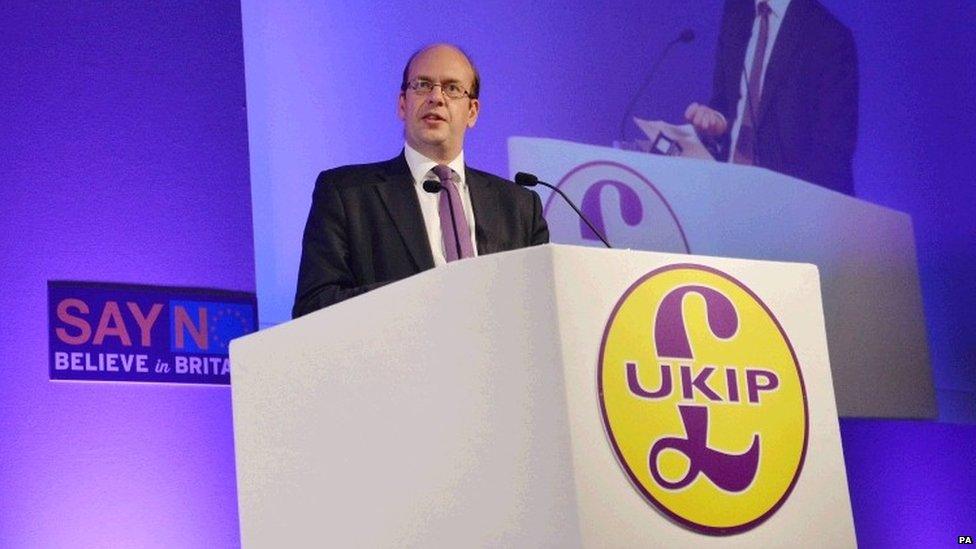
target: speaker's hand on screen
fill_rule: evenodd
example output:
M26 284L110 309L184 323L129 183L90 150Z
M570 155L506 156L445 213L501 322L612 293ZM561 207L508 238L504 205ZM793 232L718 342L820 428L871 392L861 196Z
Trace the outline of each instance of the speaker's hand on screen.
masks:
M707 106L696 103L691 103L687 108L685 112L685 117L688 122L692 124L699 133L705 136L712 137L717 137L723 135L727 130L727 123L723 115L717 111Z

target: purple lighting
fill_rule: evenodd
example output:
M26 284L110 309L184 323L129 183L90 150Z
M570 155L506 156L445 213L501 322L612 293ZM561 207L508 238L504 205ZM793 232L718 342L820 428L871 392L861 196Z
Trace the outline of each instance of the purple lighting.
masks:
M892 421L841 419L841 432L858 542L860 547L916 547L923 548L956 545L958 535L975 535L976 529L976 426L906 421Z
M465 152L471 165L504 175L507 138L517 134L607 145L617 138L617 121L653 56L679 29L693 27L698 39L673 51L634 113L677 121L689 101L707 101L722 1L582 3L558 11L543 3L505 3L458 0L451 8L466 15L430 34L428 12L411 3L372 4L329 2L72 2L3 2L0 12L0 282L0 547L236 547L239 539L230 394L228 386L49 381L47 281L64 280L257 291L265 326L287 320L294 293L301 233L316 173L326 167L391 158L402 147L402 127L394 112L402 64L413 49L433 40L458 41L471 53L483 74L482 113ZM823 0L856 37L861 70L860 129L854 172L858 197L909 213L913 218L935 383L942 420L976 422L976 216L971 214L976 200L976 108L976 11L971 0L914 3L893 10L890 2ZM845 419L841 425L858 540L863 547L955 545L957 535L976 534L976 432L972 426ZM688 250L682 228L666 219L661 224ZM630 209L623 215L646 222L651 213Z
M2 324L0 331L0 544L4 547L231 547L239 544L229 387L48 381L47 280L72 280L218 288L254 292L254 279L240 13L239 3L116 3L6 2L0 10L0 49L3 53L0 114L0 229L3 257L0 261Z

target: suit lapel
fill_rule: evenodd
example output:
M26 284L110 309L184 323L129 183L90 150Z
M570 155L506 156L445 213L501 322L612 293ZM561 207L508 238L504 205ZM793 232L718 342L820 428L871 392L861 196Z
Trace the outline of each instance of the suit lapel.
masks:
M475 233L478 255L483 255L496 252L493 244L495 240L488 235L497 234L497 229L489 223L503 218L497 210L501 202L495 198L495 190L491 188L487 180L466 167L465 172L465 180L467 185L475 219Z
M740 98L742 80L745 69L745 58L751 34L755 10L753 0L745 0L729 14L732 18L729 47L732 53L730 59L739 61L726 64L726 72L725 80L727 88L725 97L730 98L729 103L725 105L727 118L731 119L735 117L737 105Z
M413 179L403 153L389 161L380 176L384 181L375 187L389 215L412 259L418 271L432 268L434 264L426 228L414 185Z
M785 79L789 73L790 65L797 62L793 54L798 44L805 27L808 13L806 3L802 0L793 0L787 9L776 39L763 82L759 112L759 121L761 122L764 114L768 111L772 100L779 90L783 89Z

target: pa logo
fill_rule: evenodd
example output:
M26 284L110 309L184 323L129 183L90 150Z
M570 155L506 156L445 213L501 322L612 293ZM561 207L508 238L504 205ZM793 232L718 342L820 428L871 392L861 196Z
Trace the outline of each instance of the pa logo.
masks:
M635 170L623 164L607 161L596 161L583 164L572 169L555 185L570 198L593 224L615 247L669 252L690 253L690 248L682 228L670 205L656 187L645 177ZM564 201L553 193L544 204L544 213L554 242L585 245L603 245L593 232Z
M791 343L774 315L755 293L731 276L706 266L686 264L663 267L640 278L621 296L605 328L598 366L599 397L605 426L618 461L634 486L649 503L680 524L703 534L727 535L750 530L770 517L783 505L798 480L807 448L809 418L802 374Z

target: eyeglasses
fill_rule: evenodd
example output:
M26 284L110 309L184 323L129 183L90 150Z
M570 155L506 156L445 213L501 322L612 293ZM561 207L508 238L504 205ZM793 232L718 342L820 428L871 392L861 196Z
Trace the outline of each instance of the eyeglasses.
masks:
M433 82L423 79L414 79L407 84L407 88L419 95L427 95L433 92L435 87L440 87L444 95L451 99L459 99L463 97L470 96L469 92L459 84L455 82L449 82L445 83Z

